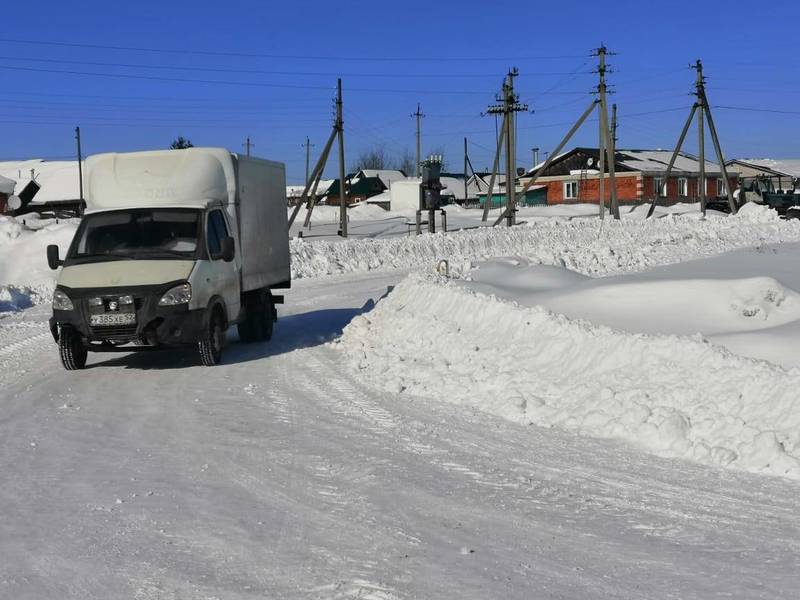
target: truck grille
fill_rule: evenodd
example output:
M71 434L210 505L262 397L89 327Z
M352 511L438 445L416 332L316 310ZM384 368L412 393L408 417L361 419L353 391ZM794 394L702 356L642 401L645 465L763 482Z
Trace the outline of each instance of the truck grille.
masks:
M103 340L115 341L119 342L124 341L132 341L138 339L136 332L137 328L136 325L123 325L121 326L96 326L91 328L92 337Z

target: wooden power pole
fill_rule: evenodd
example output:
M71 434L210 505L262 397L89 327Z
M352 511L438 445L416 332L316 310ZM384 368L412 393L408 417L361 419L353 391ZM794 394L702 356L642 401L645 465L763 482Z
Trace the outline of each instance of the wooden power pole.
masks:
M524 194L547 170L562 150L595 109L599 111L599 142L600 146L599 161L599 181L601 194L599 199L601 219L604 211L605 161L606 148L609 152L609 176L611 188L611 207L614 218L619 218L616 189L614 156L615 144L610 133L606 103L606 87L605 76L607 69L605 62L605 58L608 53L606 47L601 47L594 52L599 59L598 73L601 77L595 92L597 95L560 142L552 152L544 152L545 160L544 164L534 172L519 193ZM495 225L508 216L504 213L497 221Z
M339 161L339 176L340 226L339 235L347 238L347 204L345 190L345 163L342 91L341 79L337 79L337 93L335 103L336 109L332 131L314 168L306 179L305 187L288 220L288 226L291 228L301 207L305 205L307 210L304 225L306 227L310 226L311 216L316 200L316 192L327 163L334 142L338 137Z
M701 208L704 214L706 208L705 177L704 118L707 122L716 155L725 184L726 193L731 213L735 214L738 209L734 199L723 154L706 94L702 62L698 59L692 68L696 70L695 91L696 100L692 106L668 165L660 188L654 196L647 217L649 218L654 214L656 203L659 196L665 196L670 175L695 115L698 115L698 141L700 145L699 168L699 195L701 202Z
M347 201L345 189L345 158L344 139L342 90L341 77L337 81L336 118L336 123L335 127L338 133L339 159L339 177L340 183L339 190L340 212L340 225L339 236L346 238L348 234L347 227Z
M410 115L416 118L416 154L415 177L420 177L421 161L421 119L425 117L424 113L422 113L420 104L418 103L417 110Z
M308 135L304 144L303 145L306 151L305 164L305 182L308 183L309 181L310 151L310 148L314 146L310 141Z
M251 147L255 146L256 145L251 142L251 140L249 136L247 136L246 141L243 145L246 149L246 156L249 157L251 156Z
M76 125L75 132L75 137L77 145L77 158L79 181L79 199L83 205L84 197L83 187L82 170L82 161L81 138L80 127Z

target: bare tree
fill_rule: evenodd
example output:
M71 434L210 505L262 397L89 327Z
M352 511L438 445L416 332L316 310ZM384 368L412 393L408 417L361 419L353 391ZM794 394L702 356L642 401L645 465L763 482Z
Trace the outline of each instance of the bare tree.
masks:
M192 142L182 136L180 136L174 140L170 146L170 149L183 149L190 148L194 146Z
M355 161L351 166L351 172L356 172L363 169L390 169L392 161L384 147L380 145L376 145L369 149L364 150L360 153Z
M416 163L415 155L410 149L406 148L400 156L396 164L398 169L402 170L406 176L413 176L415 171Z

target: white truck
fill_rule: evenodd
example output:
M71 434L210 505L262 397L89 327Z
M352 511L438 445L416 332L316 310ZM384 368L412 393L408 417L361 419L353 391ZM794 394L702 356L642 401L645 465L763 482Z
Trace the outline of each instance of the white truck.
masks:
M47 259L51 269L61 268L53 298L53 315L49 323L64 367L72 371L86 366L87 353L182 347L196 347L203 365L211 366L220 363L227 329L236 324L242 342L269 341L277 314L274 304L283 302L283 296L272 294L275 289L290 287L290 264L285 187L285 169L282 163L247 157L214 147L177 150L98 154L85 160L86 211L63 261L56 245L47 246Z

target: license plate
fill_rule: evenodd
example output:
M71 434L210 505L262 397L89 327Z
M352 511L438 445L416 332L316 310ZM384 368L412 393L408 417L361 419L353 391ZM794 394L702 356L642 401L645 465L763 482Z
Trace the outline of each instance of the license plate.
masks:
M90 324L94 326L121 325L130 325L136 323L136 317L135 313L106 313L100 314L91 315Z

